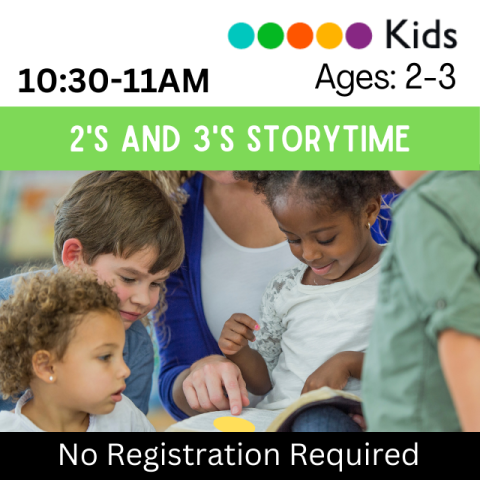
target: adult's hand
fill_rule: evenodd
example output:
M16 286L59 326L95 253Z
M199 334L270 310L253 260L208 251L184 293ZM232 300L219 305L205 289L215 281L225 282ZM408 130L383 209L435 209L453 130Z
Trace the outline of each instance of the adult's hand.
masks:
M191 409L198 413L203 413L230 409L232 415L239 415L244 407L249 405L248 393L245 382L239 369L234 363L222 356L218 355L213 355L204 358L194 363L189 370L188 374L184 380L182 385L184 394L187 402Z

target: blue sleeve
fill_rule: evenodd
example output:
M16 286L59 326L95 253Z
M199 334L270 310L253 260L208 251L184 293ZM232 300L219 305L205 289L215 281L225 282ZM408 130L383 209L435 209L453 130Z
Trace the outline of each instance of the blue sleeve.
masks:
M126 380L126 389L124 393L135 405L140 410L146 415L148 411L149 400L152 387L152 378L154 366L154 354L152 340L144 325L139 321L132 323L130 328L126 331L126 340L124 352L125 361L131 372L130 376Z
M9 296L13 294L13 287L12 283L15 277L9 277L4 279L0 280L0 302L7 300ZM9 411L15 408L16 403L9 399L3 401L1 391L0 393L0 411L5 411L3 410Z
M14 410L16 406L16 402L13 402L11 398L6 399L8 400L4 400L3 401L1 391L0 394L0 411L9 411Z
M179 270L173 273L167 281L167 300L168 308L164 320L159 322L156 329L159 348L160 361L159 394L165 409L175 420L181 420L189 417L173 401L173 386L176 379L179 374L190 367L195 361L212 354L220 353L208 346L208 341L205 337L206 333L202 330L200 321L195 310L190 292L186 287L184 276L185 266L182 266Z
M17 283L20 278L25 277L32 274L40 272L48 273L48 270L41 270L39 271L29 272L13 275L9 277L0 280L0 302L8 299L14 293ZM54 273L57 269L57 267L54 267L49 271Z
M13 294L14 290L14 286L13 284L15 279L19 278L19 275L17 275L6 278L0 280L0 302L6 300Z

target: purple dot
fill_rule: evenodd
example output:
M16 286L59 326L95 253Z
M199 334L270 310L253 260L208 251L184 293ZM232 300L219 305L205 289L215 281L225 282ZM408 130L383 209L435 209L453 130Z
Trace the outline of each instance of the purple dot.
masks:
M358 49L362 49L367 47L371 43L372 37L372 32L370 28L366 24L362 23L355 23L348 28L346 32L346 39L348 44L353 48Z

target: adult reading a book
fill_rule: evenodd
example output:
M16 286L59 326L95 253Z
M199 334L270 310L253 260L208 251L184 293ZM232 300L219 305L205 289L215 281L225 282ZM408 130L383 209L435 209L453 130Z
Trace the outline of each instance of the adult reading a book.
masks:
M183 186L190 197L183 209L182 219L186 249L186 257L181 268L171 275L167 283L167 297L168 307L164 321L156 328L160 348L161 366L159 381L160 396L167 411L178 421L199 413L230 409L235 416L249 403L245 383L238 367L224 356L217 344L226 319L238 310L257 318L262 295L270 279L280 271L291 268L296 262L271 212L265 204L263 195L256 195L250 182L236 180L230 171L196 173ZM373 234L378 242L383 243L388 230L376 224Z

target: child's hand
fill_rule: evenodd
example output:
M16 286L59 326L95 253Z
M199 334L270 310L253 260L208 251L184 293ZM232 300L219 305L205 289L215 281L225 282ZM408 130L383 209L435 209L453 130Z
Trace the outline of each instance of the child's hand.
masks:
M359 378L363 361L364 354L360 352L341 352L331 358L316 370L308 377L302 390L301 394L327 386L333 389L343 390L350 377Z
M218 344L220 349L224 355L230 356L236 354L246 346L248 345L248 341L255 341L254 330L258 330L260 327L257 322L246 314L234 314L225 324L221 333Z
M354 415L350 415L350 416L354 422L358 424L363 431L366 431L367 427L365 420L365 419L362 415L356 414L352 414Z

